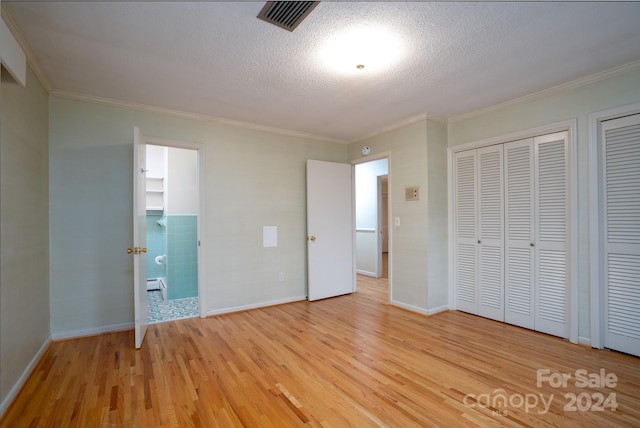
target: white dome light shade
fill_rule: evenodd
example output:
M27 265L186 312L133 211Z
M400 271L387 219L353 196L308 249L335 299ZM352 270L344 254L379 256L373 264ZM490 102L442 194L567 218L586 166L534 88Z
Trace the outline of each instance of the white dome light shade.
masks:
M329 69L340 74L351 75L366 73L367 74L375 74L385 71L400 60L404 54L404 46L398 36L382 28L361 27L347 30L336 34L330 37L321 48L319 52L319 57L322 63Z

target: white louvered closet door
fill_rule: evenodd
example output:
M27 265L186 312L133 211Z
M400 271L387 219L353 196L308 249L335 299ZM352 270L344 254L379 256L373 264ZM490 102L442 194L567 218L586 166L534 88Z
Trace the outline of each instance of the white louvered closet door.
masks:
M535 233L534 248L536 265L535 274L535 330L562 337L568 337L568 216L569 211L568 164L568 132L560 132L534 138L535 184Z
M477 176L476 150L454 153L454 196L455 206L454 213L455 257L454 266L455 264L456 309L474 314L478 314L477 262L478 257L477 250L477 194L476 190Z
M504 144L505 204L505 322L531 329L535 329L534 316L534 216L534 171L533 138L529 138Z
M496 145L478 149L477 153L478 171L478 185L477 189L478 197L478 234L477 238L478 248L478 315L504 322L504 242L503 233L504 229L503 190L503 145Z
M602 162L601 169L603 173L602 187L603 203L604 281L605 347L640 356L640 115L634 115L602 123Z

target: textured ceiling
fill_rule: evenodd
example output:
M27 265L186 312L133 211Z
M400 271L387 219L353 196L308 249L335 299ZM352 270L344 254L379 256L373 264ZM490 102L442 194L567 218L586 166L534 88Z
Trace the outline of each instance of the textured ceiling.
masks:
M419 115L452 118L640 60L640 2L557 2L464 2L322 2L293 33L255 18L265 2L39 2L2 0L2 6L10 13L54 90L106 98L193 113L349 142ZM379 26L395 34L401 43L398 61L382 73L369 69L340 73L326 67L319 55L328 39L341 31L362 27Z

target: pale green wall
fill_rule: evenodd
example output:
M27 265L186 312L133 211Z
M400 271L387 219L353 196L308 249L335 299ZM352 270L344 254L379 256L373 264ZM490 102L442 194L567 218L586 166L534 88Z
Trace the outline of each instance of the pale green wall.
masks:
M632 71L587 85L542 98L507 106L465 119L450 122L448 128L449 146L472 142L573 119L577 119L578 191L578 276L579 298L579 336L586 338L590 337L589 264L589 150L588 117L589 113L640 102L640 68Z
M1 264L0 269L0 402L4 403L6 397L50 336L49 290L48 163L48 95L28 67L26 88L16 84L2 68L0 130L0 228L1 232L0 245Z
M371 156L389 151L389 179L390 193L389 197L390 211L389 228L392 238L390 245L391 299L394 303L424 311L428 309L427 282L427 199L426 195L428 186L427 161L427 121L423 120L353 143L349 145L349 160L361 158L361 147L368 144L371 148ZM419 186L421 190L420 201L405 201L405 187ZM401 226L394 226L394 217L400 217Z
M385 152L389 153L390 214L389 229L392 236L390 257L391 299L394 304L425 313L432 313L446 308L448 304L447 238L447 167L446 163L447 133L446 124L424 119L354 143L349 145L349 160L362 158L361 151L362 145L369 145L373 156ZM416 201L405 201L405 187L420 187L420 199ZM394 226L395 217L400 217L401 226Z
M129 323L133 321L132 260L125 250L131 245L132 155L133 126L138 126L146 136L204 144L205 157L205 187L203 228L206 310L211 313L228 309L300 298L306 296L306 241L305 160L312 159L346 162L348 149L343 145L225 125L211 121L191 119L55 97L50 98L51 195L51 293L52 331L54 337ZM278 248L262 248L262 229L264 225L278 225ZM278 272L285 272L285 282L278 282Z
M447 177L447 125L441 122L427 121L428 200L428 233L427 237L428 253L428 290L429 300L428 308L430 312L447 308L449 304L448 281L448 210Z

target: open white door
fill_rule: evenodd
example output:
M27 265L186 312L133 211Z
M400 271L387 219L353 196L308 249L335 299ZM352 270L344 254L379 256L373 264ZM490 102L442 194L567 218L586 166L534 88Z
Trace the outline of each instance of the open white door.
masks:
M354 243L352 173L352 166L348 164L307 160L307 217L308 247L308 297L310 301L352 293L355 285Z
M133 162L133 247L127 251L134 256L134 308L135 342L136 349L141 348L148 324L147 301L146 268L146 155L146 143L143 136L138 127L134 127Z

